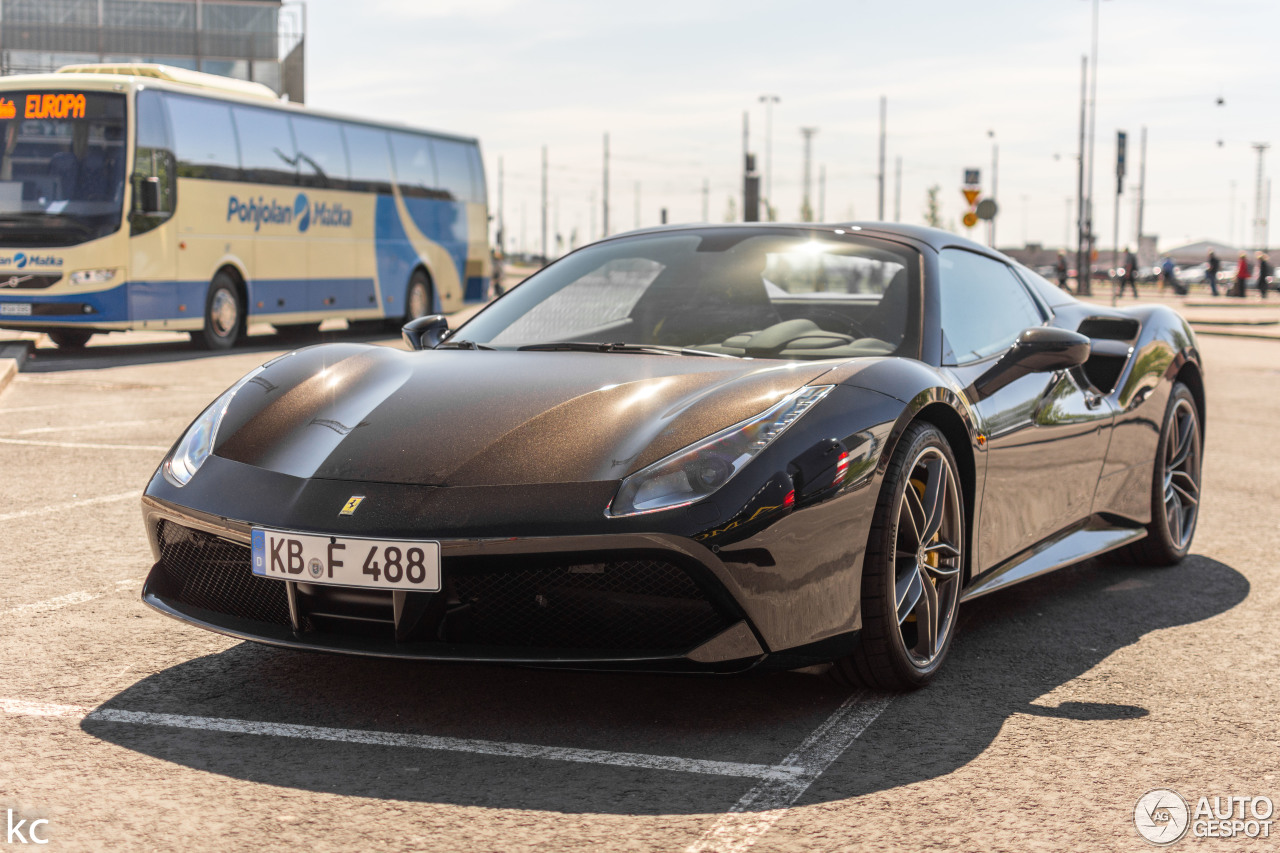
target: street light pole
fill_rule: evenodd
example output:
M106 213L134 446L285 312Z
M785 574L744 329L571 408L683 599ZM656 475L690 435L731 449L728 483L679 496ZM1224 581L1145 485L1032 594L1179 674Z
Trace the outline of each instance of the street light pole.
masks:
M774 198L772 194L772 178L773 174L771 156L771 114L773 104L780 103L780 96L773 94L760 95L758 100L765 105L765 200L769 210L773 208Z

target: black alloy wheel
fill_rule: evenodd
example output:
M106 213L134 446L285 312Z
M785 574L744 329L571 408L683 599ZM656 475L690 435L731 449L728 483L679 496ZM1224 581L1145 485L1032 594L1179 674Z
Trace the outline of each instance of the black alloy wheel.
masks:
M913 689L927 684L940 668L954 635L964 566L965 526L964 503L954 455L944 435L930 423L915 423L904 432L887 471L877 503L863 567L862 592L863 626L859 646L851 656L835 662L831 673L841 683L891 690Z
M204 325L198 341L210 350L227 350L236 345L244 334L245 322L243 303L235 280L225 271L219 271L213 278L208 291L204 315Z
M1188 387L1180 382L1174 385L1168 405L1154 464L1152 491L1152 520L1147 526L1147 536L1117 553L1123 561L1152 566L1168 566L1180 562L1189 552L1197 524L1201 487L1203 440L1199 411Z

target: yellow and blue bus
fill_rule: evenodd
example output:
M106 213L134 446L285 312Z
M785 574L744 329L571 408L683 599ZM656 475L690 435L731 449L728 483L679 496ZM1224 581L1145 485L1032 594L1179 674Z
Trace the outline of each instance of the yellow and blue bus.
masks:
M265 86L159 65L70 66L52 74L0 78L0 328L45 331L59 347L82 347L95 332L137 329L185 331L211 349L229 348L242 338L250 321L269 323L283 331L312 328L328 318L398 322L489 298L491 281L485 178L477 140L333 115L282 102Z

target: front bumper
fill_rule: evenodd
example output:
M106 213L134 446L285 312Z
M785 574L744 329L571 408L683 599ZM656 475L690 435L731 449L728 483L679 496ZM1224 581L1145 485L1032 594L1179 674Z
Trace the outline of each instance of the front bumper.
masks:
M173 618L227 635L281 647L382 657L648 670L734 672L752 668L765 657L765 649L749 620L710 568L696 556L700 546L661 534L442 540L443 591L433 594L339 588L257 577L250 570L248 527L144 498L144 509L158 558L144 585L143 599L151 607Z

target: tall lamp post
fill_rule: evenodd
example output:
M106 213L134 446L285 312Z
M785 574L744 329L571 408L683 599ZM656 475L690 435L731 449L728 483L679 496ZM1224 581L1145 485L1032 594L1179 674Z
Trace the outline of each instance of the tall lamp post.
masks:
M765 105L765 199L768 211L773 209L774 201L772 190L771 133L771 114L773 104L780 103L780 96L773 94L760 95L758 100Z

